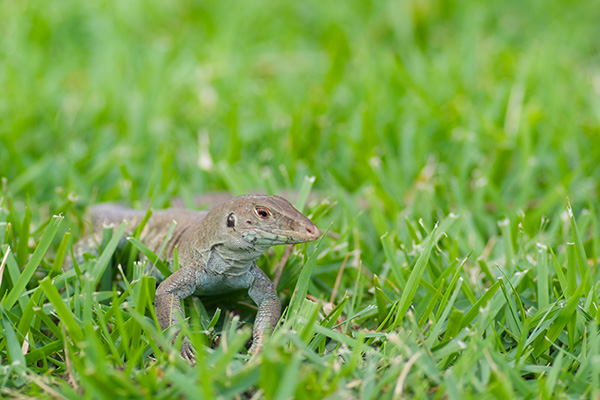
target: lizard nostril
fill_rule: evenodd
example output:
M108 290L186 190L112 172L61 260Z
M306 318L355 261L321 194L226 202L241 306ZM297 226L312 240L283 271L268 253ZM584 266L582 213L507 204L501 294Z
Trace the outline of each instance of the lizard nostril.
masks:
M314 229L310 227L307 227L306 230L308 233L313 234L314 234Z

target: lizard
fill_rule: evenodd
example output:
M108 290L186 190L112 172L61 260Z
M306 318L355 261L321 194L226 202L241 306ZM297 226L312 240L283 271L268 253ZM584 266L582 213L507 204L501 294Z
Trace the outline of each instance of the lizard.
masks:
M319 238L320 232L317 226L282 197L254 194L233 197L208 211L195 211L183 209L167 209L154 212L141 233L141 242L156 253L165 241L172 221L176 221L176 226L166 245L167 260L171 261L177 246L180 268L158 285L155 294L155 314L162 330L181 322L184 317L181 300L191 295L216 295L247 288L250 298L259 306L253 327L252 342L249 352L254 355L261 351L265 338L273 329L281 316L281 305L274 285L256 263L257 259L272 246L309 242ZM103 227L125 223L130 234L142 220L147 212L127 208L112 202L92 207L92 233L75 244L74 252L76 259L81 260L84 252L97 253L97 243ZM180 351L182 357L190 362L194 361L194 349L184 337ZM122 239L120 246L127 242Z

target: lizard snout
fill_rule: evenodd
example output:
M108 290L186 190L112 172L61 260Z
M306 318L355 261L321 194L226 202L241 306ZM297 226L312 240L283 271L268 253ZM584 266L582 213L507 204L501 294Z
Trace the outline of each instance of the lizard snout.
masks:
M309 240L315 240L319 238L320 234L320 232L317 226L313 224L306 227L306 231L309 235Z

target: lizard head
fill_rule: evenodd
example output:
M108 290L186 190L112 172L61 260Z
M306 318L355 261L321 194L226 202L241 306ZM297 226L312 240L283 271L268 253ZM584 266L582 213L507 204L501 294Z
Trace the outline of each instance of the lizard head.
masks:
M282 197L252 194L236 197L223 204L220 214L222 219L222 223L232 246L240 244L240 240L251 246L269 247L273 245L302 243L316 240L321 235L316 225Z

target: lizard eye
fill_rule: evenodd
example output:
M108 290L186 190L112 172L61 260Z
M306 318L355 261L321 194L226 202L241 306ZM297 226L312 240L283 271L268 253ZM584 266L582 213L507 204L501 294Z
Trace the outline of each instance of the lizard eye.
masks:
M261 218L266 218L270 216L271 214L271 213L267 208L258 206L260 207L258 207L255 208L255 213Z
M235 222L236 222L234 214L233 213L229 215L227 221L227 227L231 228L235 227Z

